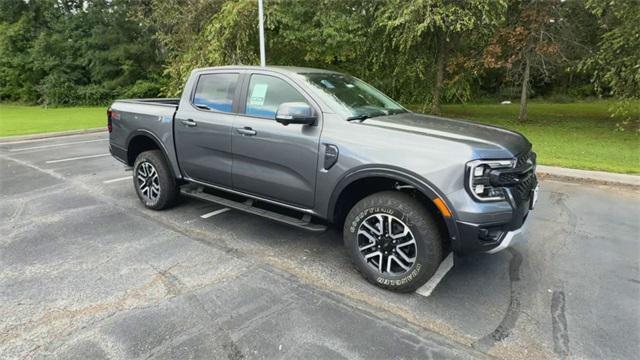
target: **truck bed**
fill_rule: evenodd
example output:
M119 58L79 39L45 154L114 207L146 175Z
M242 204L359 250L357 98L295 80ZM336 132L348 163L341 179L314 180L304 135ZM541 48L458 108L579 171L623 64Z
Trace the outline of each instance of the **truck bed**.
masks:
M110 145L114 156L126 161L129 144L134 137L141 135L152 137L159 147L163 149L175 174L181 174L177 164L173 135L173 120L180 100L176 98L155 98L151 99L129 99L117 100L111 105L111 109L115 115L112 120L112 130L110 134Z

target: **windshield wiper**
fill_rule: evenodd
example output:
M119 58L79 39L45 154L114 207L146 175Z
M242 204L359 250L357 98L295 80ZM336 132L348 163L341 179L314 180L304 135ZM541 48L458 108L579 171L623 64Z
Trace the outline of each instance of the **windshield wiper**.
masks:
M367 119L382 116L389 115L384 112L375 112L373 113L355 115L347 118L347 121L351 121L356 120L363 121Z
M371 117L370 115L364 114L360 114L362 115L357 115L348 117L346 120L349 121L353 121L357 120L359 121L363 121Z

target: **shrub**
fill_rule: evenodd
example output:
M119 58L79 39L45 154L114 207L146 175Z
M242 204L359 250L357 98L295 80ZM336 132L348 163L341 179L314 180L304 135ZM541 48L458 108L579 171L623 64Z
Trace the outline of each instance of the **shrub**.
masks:
M139 80L134 84L128 88L121 92L121 96L125 98L149 98L158 97L161 92L162 86L162 82L158 79L153 79L151 80Z
M74 102L75 104L92 105L100 105L105 104L113 100L114 95L112 91L106 88L102 85L91 84L93 85L82 86L78 88L77 92L77 96Z
M39 101L46 106L66 105L75 104L77 100L77 89L75 84L69 78L62 74L54 73L47 76L43 79L38 87L40 97Z

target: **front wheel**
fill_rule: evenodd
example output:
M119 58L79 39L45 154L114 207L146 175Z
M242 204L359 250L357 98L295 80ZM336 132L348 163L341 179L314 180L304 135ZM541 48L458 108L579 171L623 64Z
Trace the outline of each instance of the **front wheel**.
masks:
M368 281L383 288L400 292L408 292L416 290L430 279L437 269L442 259L442 239L441 234L433 216L422 203L408 194L397 191L387 191L371 195L358 202L350 211L346 218L343 233L344 241L357 268Z
M175 179L172 174L162 154L159 150L151 150L140 153L136 159L133 170L133 181L137 195L143 204L148 208L156 210L160 210L170 207L176 202L178 195L178 190Z

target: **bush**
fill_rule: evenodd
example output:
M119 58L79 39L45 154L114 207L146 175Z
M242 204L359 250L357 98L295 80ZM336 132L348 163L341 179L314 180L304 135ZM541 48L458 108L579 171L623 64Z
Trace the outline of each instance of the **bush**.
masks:
M54 73L47 76L43 79L38 87L40 98L39 102L40 102L46 106L67 105L75 104L77 100L77 89L75 84L69 78L62 74Z
M593 84L585 84L571 87L567 90L567 94L575 98L587 98L592 97L597 95L594 87Z
M90 85L79 87L77 91L77 96L74 102L75 104L92 105L100 105L108 103L113 100L114 95L112 91L106 88L102 85Z
M154 79L150 80L139 80L134 84L121 93L121 96L125 98L149 98L158 97L161 92L162 86L162 82L158 79Z

